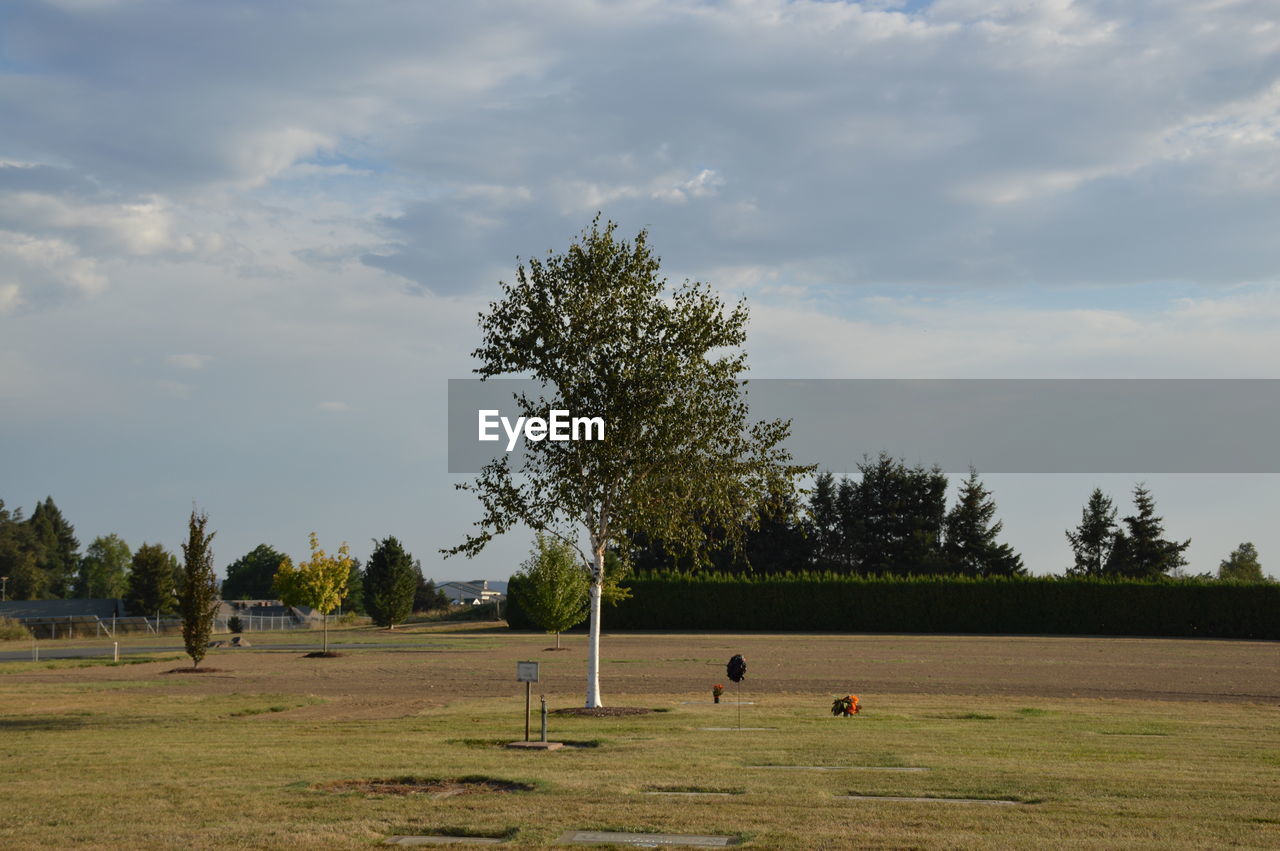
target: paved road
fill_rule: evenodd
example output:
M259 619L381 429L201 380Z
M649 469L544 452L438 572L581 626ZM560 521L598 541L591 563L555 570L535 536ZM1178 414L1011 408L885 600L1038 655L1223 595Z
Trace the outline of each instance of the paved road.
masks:
M48 642L42 642L39 646L39 657L40 661L58 659L82 659L112 657L113 649L110 645L91 647L71 647L61 648ZM403 650L410 649L439 652L439 648L432 648L429 643L352 643L340 644L330 642L330 649L335 651L369 649ZM120 651L121 656L185 653L185 647L180 643L170 646L121 646ZM317 648L309 644L261 644L253 641L252 650L283 650L303 652L310 652ZM0 662L15 661L31 661L32 652L29 646L24 650L12 650L0 652Z

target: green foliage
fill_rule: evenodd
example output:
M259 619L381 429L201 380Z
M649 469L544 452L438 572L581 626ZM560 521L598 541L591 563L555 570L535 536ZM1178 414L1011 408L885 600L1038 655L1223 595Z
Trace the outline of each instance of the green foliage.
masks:
M238 615L234 615L227 619L227 626L230 633L239 634L243 632L243 622Z
M366 614L364 599L364 573L359 560L353 557L348 577L346 594L339 605L344 614Z
M175 575L180 570L176 558L165 550L162 545L143 543L133 555L126 591L126 607L130 614L149 617L158 614L172 614L175 606Z
M446 593L436 587L434 580L426 579L419 568L413 604L413 613L425 613L447 609L451 604Z
M1011 576L1025 573L1021 557L1007 544L999 544L996 539L1002 529L1002 522L993 522L996 510L994 500L979 479L976 471L971 468L969 476L961 486L956 506L946 516L943 552L949 571L966 576Z
M1200 580L1139 580L1044 577L864 576L826 572L772 575L730 575L708 572L639 574L628 581L633 596L611 612L611 624L618 629L749 631L1131 635L1280 639L1280 583L1247 584ZM506 620L513 629L534 628L519 602L519 594L511 590Z
M1109 562L1117 531L1116 520L1117 511L1111 500L1101 489L1095 488L1082 512L1081 522L1074 531L1070 530L1065 532L1074 554L1074 565L1067 570L1070 575L1097 577L1104 575Z
M273 579L285 555L267 544L260 544L251 551L238 559L226 568L226 578L221 585L221 596L223 600L261 600L273 598Z
M794 465L782 444L789 432L789 421L751 422L739 381L747 367L744 345L748 312L744 301L730 307L705 284L687 282L669 290L643 229L632 242L615 238L616 224L596 218L566 250L518 266L515 283L500 282L503 296L479 317L483 340L476 352L481 377L524 376L541 383L542 394L517 399L522 416L539 416L554 408L603 419L607 427L604 441L528 441L518 475L506 454L487 465L473 482L459 486L476 494L483 509L478 532L447 552L474 556L495 536L522 524L537 531L582 524L590 545L592 583L598 590L605 584L605 552L627 546L631 534L642 533L701 564L709 551L741 538L742 530L757 525L762 496L779 500L796 492L795 478L811 469ZM588 706L599 705L597 645L594 638L588 649ZM590 611L593 637L599 636L599 606Z
M1149 491L1140 483L1134 487L1134 502L1138 512L1124 518L1125 530L1116 533L1106 569L1108 575L1136 578L1154 578L1167 575L1187 564L1183 554L1190 545L1190 539L1180 543L1164 539L1163 519L1155 515L1155 502Z
M312 532L309 539L311 553L309 559L295 566L287 556L280 563L273 581L273 586L281 601L288 606L309 606L325 616L339 605L345 592L354 560L349 556L349 547L345 542L341 544L336 555L329 555L319 547L317 534ZM327 631L328 623L327 616L324 620L323 652L328 654Z
M189 519L188 540L182 544L183 558L182 578L178 588L178 606L182 621L184 645L193 662L193 667L197 667L206 654L212 630L213 620L219 606L217 581L210 544L216 533L207 531L208 515L193 508Z
M128 586L128 571L132 556L131 550L125 541L115 534L94 538L80 562L79 574L76 585L76 597L92 599L124 598Z
M366 565L364 580L364 601L366 610L376 625L391 628L405 620L412 610L420 572L411 555L405 551L399 541L394 537L389 536L377 544Z
M1220 564L1218 575L1218 579L1248 582L1266 582L1258 556L1257 548L1250 541L1241 544L1224 560Z
M0 575L8 576L7 598L17 600L44 599L48 588L48 574L38 566L41 548L31 527L24 519L21 507L10 512L0 499Z
M554 633L559 647L559 633L586 620L590 579L586 568L570 545L561 540L538 533L533 550L516 575L521 607L533 622L548 633ZM513 594L509 584L508 595Z
M43 502L37 504L28 522L38 547L36 553L37 565L47 576L47 595L57 598L71 597L79 568L79 543L74 534L74 528L64 517L50 496Z

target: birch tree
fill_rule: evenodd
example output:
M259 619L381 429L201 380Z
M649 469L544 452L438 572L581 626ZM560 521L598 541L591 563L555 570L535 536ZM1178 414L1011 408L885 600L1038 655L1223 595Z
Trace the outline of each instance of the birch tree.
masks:
M733 541L758 523L759 513L796 496L796 479L813 468L796 466L782 444L791 429L789 420L751 422L741 379L748 367L744 347L748 314L745 299L729 306L706 284L688 281L669 288L643 229L632 242L616 238L616 224L596 218L565 251L518 264L514 282L500 282L503 296L478 317L483 341L475 352L480 377L531 377L540 390L515 396L519 415L546 417L551 409L604 419L604 440L526 441L524 459L517 471L506 453L486 465L474 481L457 486L476 494L483 510L475 532L448 554L476 555L495 536L522 525L555 535L579 548L590 568L586 707L603 706L599 681L601 606L606 584L605 556L611 551L624 558L628 532L641 532L701 564L707 550Z

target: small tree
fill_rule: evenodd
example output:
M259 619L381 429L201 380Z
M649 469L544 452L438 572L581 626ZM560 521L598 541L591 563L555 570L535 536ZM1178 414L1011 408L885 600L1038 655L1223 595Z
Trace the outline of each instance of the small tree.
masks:
M212 629L213 619L219 604L217 582L210 543L216 532L206 532L208 518L206 514L193 509L189 521L189 538L182 546L184 560L181 586L178 593L179 608L183 623L184 645L196 668L206 653Z
M414 612L420 612L424 613L448 608L450 604L448 597L444 592L436 587L434 580L425 578L421 572L420 565L415 565L418 570L418 579L414 597L413 608Z
M1263 582L1265 579L1255 545L1249 541L1241 544L1224 560L1220 563L1218 578L1222 580L1231 580L1249 582Z
M376 544L365 569L364 599L365 607L375 624L393 629L396 624L402 623L412 610L420 572L416 567L411 555L407 553L396 538L389 536Z
M273 587L283 603L292 606L303 605L311 607L321 614L323 625L323 655L329 655L327 635L327 615L340 604L345 592L353 561L346 543L341 544L336 555L331 556L319 547L317 534L312 532L309 539L311 554L310 559L295 566L287 556L281 562L275 576Z
M1095 488L1082 512L1081 522L1075 530L1066 530L1066 535L1074 553L1074 565L1067 570L1070 575L1096 577L1104 574L1115 541L1117 512L1110 498L1099 488Z
M573 548L565 542L538 533L534 548L517 573L518 583L518 602L533 622L549 633L555 633L556 649L560 649L560 633L580 623L587 617L590 577L585 567L577 558Z

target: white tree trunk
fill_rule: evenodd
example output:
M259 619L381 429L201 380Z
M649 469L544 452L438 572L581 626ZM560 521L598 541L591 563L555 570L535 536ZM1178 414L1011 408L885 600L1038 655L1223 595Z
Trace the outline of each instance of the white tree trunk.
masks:
M589 640L588 647L586 708L599 707L603 705L600 693L599 676L599 647L601 616L601 599L604 574L604 550L601 546L595 553L595 562L589 596Z

